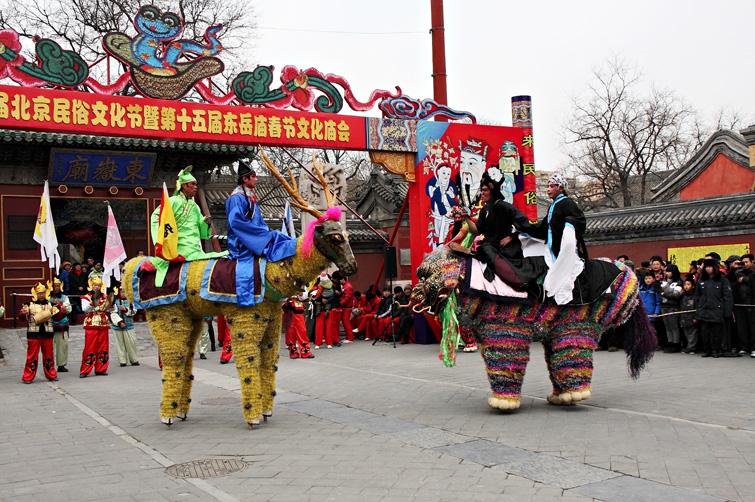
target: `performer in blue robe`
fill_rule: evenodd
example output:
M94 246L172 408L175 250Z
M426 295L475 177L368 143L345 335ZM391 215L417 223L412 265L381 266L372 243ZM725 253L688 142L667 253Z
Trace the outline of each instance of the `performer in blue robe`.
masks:
M262 301L264 297L264 283L260 289L262 293L256 298L254 294L254 258L259 257L274 262L296 255L297 238L288 236L278 231L271 231L265 222L258 206L254 189L257 183L256 172L245 162L239 159L238 178L238 186L226 201L226 211L228 219L228 239L227 244L231 259L238 259L236 270L236 283L237 305L242 306L252 306ZM264 263L260 264L260 274L264 282Z

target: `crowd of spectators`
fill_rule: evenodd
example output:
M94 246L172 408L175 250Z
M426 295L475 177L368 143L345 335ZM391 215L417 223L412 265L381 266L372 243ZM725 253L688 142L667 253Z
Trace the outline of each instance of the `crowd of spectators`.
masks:
M640 295L645 309L658 337L659 349L666 353L698 354L702 357L739 357L749 355L755 359L755 279L751 278L755 270L755 258L752 254L732 255L722 262L719 253L711 252L704 257L691 262L683 272L675 263L668 263L660 256L653 256L636 267L626 254L617 258L635 271L640 282ZM622 327L607 331L602 338L598 350L616 351L623 346L624 335Z

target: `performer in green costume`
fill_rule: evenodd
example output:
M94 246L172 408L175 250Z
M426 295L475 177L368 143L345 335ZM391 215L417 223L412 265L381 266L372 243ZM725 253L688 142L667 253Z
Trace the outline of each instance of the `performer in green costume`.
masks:
M207 239L211 234L211 216L202 216L201 211L193 199L197 192L198 188L196 179L191 173L192 166L189 166L179 172L175 193L169 199L175 216L178 232L178 254L183 257L185 261L191 261L226 256L228 251L207 253L202 250L201 239ZM157 257L151 257L149 260L156 270L155 287L162 287L170 262ZM151 233L153 242L157 242L157 232L159 225L160 206L151 214Z

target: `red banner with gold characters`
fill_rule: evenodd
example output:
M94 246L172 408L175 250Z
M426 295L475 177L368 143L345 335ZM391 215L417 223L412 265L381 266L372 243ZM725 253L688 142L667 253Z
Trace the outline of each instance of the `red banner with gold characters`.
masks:
M334 149L366 149L366 118L322 113L310 113L239 106L227 106L120 96L112 96L73 91L19 87L0 85L0 128L94 135L135 137L177 141L280 146L292 146Z
M499 184L505 200L516 206L532 221L537 220L537 201L532 129L528 128L491 126L420 121L417 127L417 148L415 178L410 204L412 264L419 264L426 253L447 242L452 236L454 225L452 210L454 206L462 206L468 209L474 219L482 206L479 191L481 178L485 172Z

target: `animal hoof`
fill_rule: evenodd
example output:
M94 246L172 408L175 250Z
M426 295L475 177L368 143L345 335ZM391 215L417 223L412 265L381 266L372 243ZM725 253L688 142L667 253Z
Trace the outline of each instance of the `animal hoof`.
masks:
M173 422L172 418L161 418L161 422L168 428L170 428L173 423Z
M506 399L502 399L494 396L488 397L488 404L491 408L498 409L505 411L510 411L520 408L520 400Z
M270 416L271 418L273 413L272 411L267 411L262 413L263 421L266 422Z
M187 418L187 413L178 413L177 416L180 420L185 421Z
M573 393L572 400L574 402L587 400L591 396L591 392L590 389L583 389L585 390L575 392Z
M591 390L588 388L581 391L567 392L559 394L551 394L547 397L547 401L551 404L556 405L569 405L574 404L580 401L583 401L591 397Z
M548 403L559 406L564 405L569 405L572 401L572 397L570 393L555 394L551 393L547 398Z
M258 426L260 425L260 421L258 420L254 420L250 422L248 422L248 429L252 431L254 426Z

